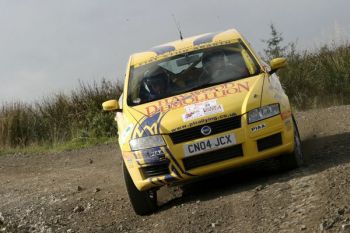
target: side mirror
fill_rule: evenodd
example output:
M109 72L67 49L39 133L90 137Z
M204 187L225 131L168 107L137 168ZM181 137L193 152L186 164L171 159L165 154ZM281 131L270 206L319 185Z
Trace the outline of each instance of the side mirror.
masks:
M107 101L106 101L102 103L102 107L104 111L111 111L120 110L120 108L117 100L109 100Z
M279 69L283 68L287 66L287 59L285 58L274 58L276 59L272 59L270 62L271 71L268 73L272 74L274 73Z

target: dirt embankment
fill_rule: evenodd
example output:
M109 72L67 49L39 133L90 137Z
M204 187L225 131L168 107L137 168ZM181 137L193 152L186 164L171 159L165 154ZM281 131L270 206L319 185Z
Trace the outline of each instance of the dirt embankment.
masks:
M183 188L167 188L160 191L160 209L157 213L144 217L136 216L132 210L125 190L122 176L118 148L114 145L102 146L76 151L55 154L8 156L0 156L0 232L177 232L322 232L350 232L350 106L340 106L326 109L301 112L296 114L302 136L307 165L299 169L284 173L277 171L272 160L228 174L189 185Z

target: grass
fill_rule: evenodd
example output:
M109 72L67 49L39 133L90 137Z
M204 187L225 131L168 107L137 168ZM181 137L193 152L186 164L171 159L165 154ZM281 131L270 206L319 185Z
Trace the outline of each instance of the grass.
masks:
M313 108L327 107L334 105L341 105L350 104L350 68L349 64L350 58L350 45L348 44L337 46L325 46L314 52L304 51L298 53L294 50L290 51L286 56L288 60L288 67L279 71L280 80L290 99L292 105L296 108L302 110Z
M118 99L121 93L116 83L104 80L99 84L95 83L91 84L80 83L80 86L69 95L59 94L54 95L39 102L29 104L18 102L4 104L0 110L0 148L1 153L10 153L14 151L45 150L46 147L49 150L57 148L58 149L65 147L68 149L96 143L107 138L116 138L117 134L117 130L113 114L103 112L101 105L103 101L110 99Z

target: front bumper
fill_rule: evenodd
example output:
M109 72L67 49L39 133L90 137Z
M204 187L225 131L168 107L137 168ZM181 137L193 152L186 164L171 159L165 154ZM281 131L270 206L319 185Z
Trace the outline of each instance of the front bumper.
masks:
M163 135L167 147L153 148L145 151L127 152L123 152L124 161L136 186L139 190L146 190L155 187L173 183L177 183L229 169L246 165L257 161L292 152L294 147L293 126L291 117L284 119L279 115L248 125L246 119L246 114L241 117L241 127L231 130L223 132L203 138L191 140L191 143L208 139L211 137L222 136L229 134L234 134L236 141L235 145L217 150L206 152L189 157L185 157L184 152L184 146L187 142L174 144L169 135Z

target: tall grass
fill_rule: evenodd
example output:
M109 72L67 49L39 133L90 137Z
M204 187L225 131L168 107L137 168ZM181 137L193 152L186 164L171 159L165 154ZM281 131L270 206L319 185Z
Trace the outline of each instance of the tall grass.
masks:
M0 145L2 148L25 147L31 145L56 145L75 140L86 140L107 137L111 137L117 135L117 130L113 122L114 115L103 113L101 109L101 103L106 100L119 98L121 91L116 84L104 80L99 84L95 83L91 84L80 82L79 88L71 92L71 95L58 94L33 104L28 104L19 102L4 104L0 110Z
M325 46L314 52L305 51L297 52L293 49L287 54L288 62L288 67L279 71L280 73L281 81L293 106L299 109L304 109L320 107L326 107L331 105L350 104L350 44L337 45L339 46L332 45L331 47Z

